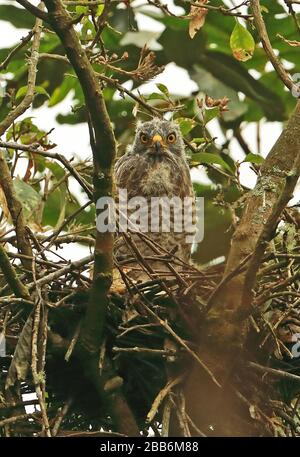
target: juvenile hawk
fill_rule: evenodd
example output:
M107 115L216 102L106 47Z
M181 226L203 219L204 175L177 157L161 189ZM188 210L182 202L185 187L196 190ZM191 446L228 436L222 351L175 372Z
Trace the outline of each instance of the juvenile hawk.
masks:
M139 214L146 217L148 225L141 230L153 241L186 262L190 260L191 242L186 240L188 235L191 239L191 230L184 225L187 217L191 218L192 209L184 208L185 197L191 197L185 200L193 201L194 196L189 169L185 156L184 145L180 130L175 123L155 118L149 121L138 125L134 142L129 151L118 160L115 167L117 189L126 189L128 200L134 198L133 203L142 200L142 208L138 208ZM157 254L151 245L136 234L130 234L142 255L156 271L166 271L165 263L157 261L153 258ZM122 235L119 235L116 244L115 252L118 259L125 259L134 257ZM131 206L128 211L128 215L132 215L135 211ZM180 218L183 222L180 228ZM140 279L139 274L135 277Z

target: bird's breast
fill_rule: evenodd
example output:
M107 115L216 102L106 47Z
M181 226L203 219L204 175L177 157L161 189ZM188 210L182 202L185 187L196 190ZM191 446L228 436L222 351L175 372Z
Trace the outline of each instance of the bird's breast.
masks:
M155 162L148 166L144 173L140 182L141 192L142 195L160 196L161 195L174 195L174 190L175 170L169 163L165 163L163 161L159 162Z

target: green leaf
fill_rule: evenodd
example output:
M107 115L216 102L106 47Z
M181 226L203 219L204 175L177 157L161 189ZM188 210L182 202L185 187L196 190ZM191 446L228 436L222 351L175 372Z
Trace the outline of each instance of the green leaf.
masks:
M254 52L255 46L255 42L250 32L242 25L237 21L230 38L230 46L233 54L236 59L240 61L244 62L252 58Z
M205 120L204 118L205 124L206 124L218 116L220 113L219 107L212 107L214 108L209 108L205 110Z
M170 93L169 95L169 91L168 89L165 85L161 83L157 83L156 85L157 87L160 91L161 92L168 97L169 97Z
M181 132L183 136L187 135L196 125L196 121L192 120L194 119L186 118L180 118L176 119L176 121L179 125Z
M193 142L191 143L202 144L206 142L205 138L193 138L192 141Z
M45 95L48 98L50 98L50 96L48 92L46 91L44 87L40 86L35 86L35 92L39 94Z
M191 156L191 161L194 162L210 164L216 164L220 165L225 169L231 172L233 172L232 171L229 165L218 155L205 152L198 152L200 153L196 153Z
M22 205L24 212L25 217L27 221L35 221L36 212L39 206L41 201L41 196L33 188L33 187L24 181L16 177L13 182L15 192Z
M77 78L69 76L71 77L65 77L65 78L60 86L56 87L51 96L49 100L48 105L50 107L52 107L61 102L67 95L71 89L75 87L76 83L76 79Z
M104 4L100 4L99 6L98 4L96 15L97 17L101 15L103 12L104 8Z
M264 162L264 158L261 156L253 153L249 153L245 158L243 161L244 162L248 162L258 164L262 164Z
M269 13L269 11L267 7L263 5L260 6L260 7L262 14L264 12L265 13Z
M153 92L153 93L148 96L147 95L147 100L164 100L165 102L166 98L163 94Z
M95 32L95 29L93 23L87 18L89 17L84 17L83 22L83 26L81 30L81 34L83 39L87 39L93 37Z
M80 5L76 6L75 10L78 15L83 14L89 13L88 12L88 8L87 6L83 6Z
M217 51L207 51L206 55L201 57L201 66L204 67L206 72L211 74L220 84L222 83L237 92L242 92L248 97L256 102L256 106L260 106L269 120L282 120L286 117L284 105L280 96L275 92L270 84L266 85L257 80L246 70L245 65L233 58L233 57ZM233 100L232 94L227 91L217 95L214 90L209 91L201 86L206 86L209 82L203 78L204 75L198 73L198 66L195 67L197 71L194 78L201 88L204 91L210 96L214 98L221 98L226 96L230 99L229 108L231 111L231 104ZM238 110L243 107L247 109L246 103L240 103ZM231 112L229 111L226 116Z
M27 84L26 86L21 87L17 92L16 97L16 99L24 97L26 95L28 88ZM49 98L51 98L50 97L48 93L45 89L44 87L40 86L36 86L35 89L35 93L44 95Z
M19 8L12 5L0 5L0 15L1 21L7 21L15 27L20 28L32 29L34 25L35 19L33 15L28 12L23 8ZM16 40L17 42L17 37Z
M51 160L46 160L45 163L46 168L48 168L53 174L57 181L58 181L65 175L65 171L64 170L58 163L50 161Z

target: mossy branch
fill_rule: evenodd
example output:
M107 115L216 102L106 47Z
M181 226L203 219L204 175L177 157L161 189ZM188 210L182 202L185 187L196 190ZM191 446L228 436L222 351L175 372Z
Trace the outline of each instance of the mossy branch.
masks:
M7 205L15 227L16 232L18 249L20 253L30 257L32 256L31 246L26 233L26 223L22 206L15 193L13 184L13 180L6 160L2 151L0 151L0 184L6 197ZM38 54L42 29L42 20L37 18L33 31L33 39L30 56L28 60L28 69L27 90L24 98L4 119L0 124L0 138L17 118L25 112L32 104L35 94L35 88L37 68L39 53ZM31 260L22 259L23 266L31 271ZM43 10L36 8L41 12Z
M256 185L252 192L251 191L245 204L245 210L238 227L234 235L225 271L225 276L233 270L250 254L254 254L261 236L267 238L274 227L274 218L270 219L274 213L277 219L286 205L286 199L281 197L286 185L286 181L292 171L293 179L288 179L288 192L283 194L283 197L293 194L292 193L300 173L298 160L300 153L300 102L298 102L295 110L282 133L270 152L261 168L259 177ZM236 311L240 309L246 274L245 272L236 276L226 285L225 292L225 297L222 293L222 309ZM264 233L267 226L268 234Z
M20 281L18 277L14 267L12 265L2 244L0 242L0 267L3 273L5 279L13 292L17 298L21 298L26 300L30 300L30 294L27 287Z
M78 36L73 27L71 17L60 0L46 0L45 3L48 10L48 21L61 40L68 58L77 76L82 88L90 121L90 133L93 152L94 170L93 176L94 186L94 198L95 204L100 197L113 195L113 166L116 153L116 143L99 82L90 63L85 51L82 47ZM79 342L90 352L98 352L102 340L107 302L107 294L111 284L113 263L112 255L113 245L113 233L97 233L95 248L95 258L93 278L93 285L91 290L90 299L85 319L83 323Z

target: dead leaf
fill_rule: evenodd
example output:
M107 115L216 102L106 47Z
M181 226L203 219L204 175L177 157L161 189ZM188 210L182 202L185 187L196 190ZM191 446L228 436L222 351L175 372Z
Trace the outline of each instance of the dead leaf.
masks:
M24 326L15 349L14 356L11 363L6 380L5 389L15 386L17 381L21 382L26 380L28 372L30 365L31 345L32 335L33 315L31 314L28 318Z
M205 22L206 16L208 12L208 10L199 6L192 5L191 8L188 18L190 18L189 29L189 34L192 39L193 39L196 34L203 26ZM195 2L200 4L198 5L204 5L209 0L200 0L202 1L199 1Z

